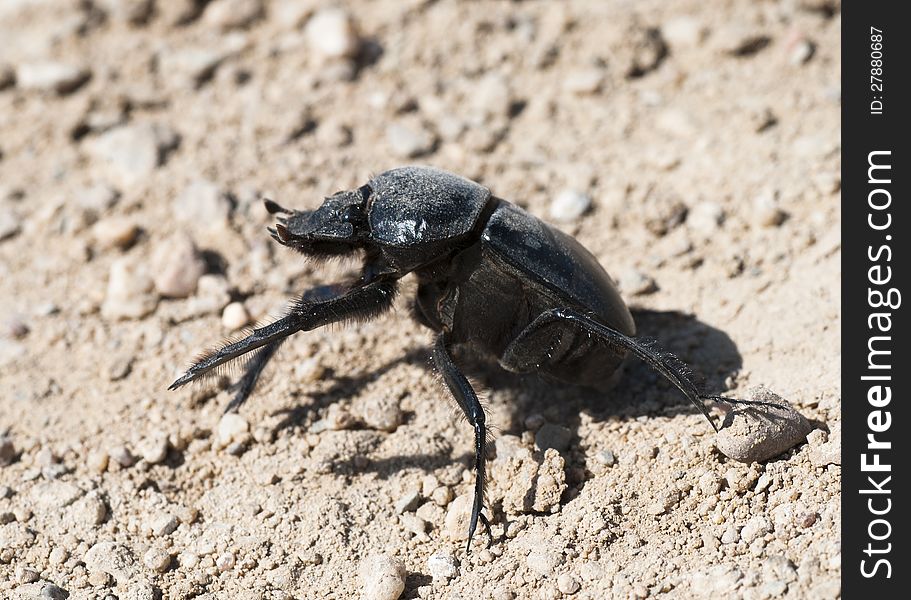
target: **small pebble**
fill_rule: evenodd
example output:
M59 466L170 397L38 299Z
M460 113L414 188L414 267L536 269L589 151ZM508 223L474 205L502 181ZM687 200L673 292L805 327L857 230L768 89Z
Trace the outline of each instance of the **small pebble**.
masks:
M139 229L137 225L132 219L124 217L109 217L96 223L92 228L92 236L95 242L100 249L105 250L114 248L123 249L129 248L135 241L139 233Z
M235 563L235 556L232 552L227 552L219 555L216 561L216 566L220 572L225 572L230 570L234 567Z
M400 560L387 555L374 555L364 560L361 564L361 576L364 583L364 600L396 600L402 593L405 587L406 571L404 565Z
M107 507L103 500L95 493L90 493L76 502L74 509L74 519L79 523L92 527L98 526L104 522L108 513Z
M573 432L567 428L562 426L550 423L546 423L539 429L535 435L535 446L540 450L545 450L549 448L555 449L559 452L563 452L568 449L573 436Z
M110 575L120 584L125 584L136 577L141 572L130 549L126 546L109 541L103 541L95 544L87 551L83 558L86 568L90 572L101 572Z
M473 497L469 494L465 494L457 497L451 502L447 511L444 522L444 530L450 540L457 541L462 541L467 540Z
M400 520L405 530L413 533L421 539L426 538L425 534L429 524L423 519L413 514L407 513L400 516Z
M565 573L559 576L557 580L557 586L561 593L571 595L579 591L580 587L580 583L572 575Z
M689 16L681 16L670 20L662 25L661 31L664 38L672 48L678 48L695 47L701 44L704 40L706 36L707 30L700 22L697 18Z
M777 404L781 407L769 406L735 406L726 416L719 432L716 436L715 443L719 450L730 458L744 463L761 462L779 455L805 440L813 427L804 416L792 409L788 402L761 385L750 390L747 399Z
M328 58L342 58L355 56L360 49L361 41L356 26L347 12L340 8L333 7L320 9L310 18L305 27L304 34L310 49L316 53Z
M180 137L173 129L166 125L155 122L139 122L110 129L93 140L89 149L96 159L111 166L126 184L134 184L147 177L165 162L166 156L179 145Z
M17 519L15 514L11 512L0 512L0 525L5 525L9 523L15 522Z
M105 472L108 466L109 456L107 452L103 450L99 450L95 449L90 451L86 458L86 467L92 472L98 474Z
M43 586L41 590L41 600L65 600L71 596L68 591L54 584L48 583Z
M429 573L434 580L447 581L458 575L458 562L452 554L442 551L436 551L428 558L427 565Z
M58 565L64 563L67 559L69 555L66 549L59 547L55 547L51 552L48 559L51 564Z
M161 537L169 535L176 530L180 523L177 517L171 514L163 514L158 517L152 522L151 527L152 534L157 537Z
M160 464L167 458L169 447L168 437L166 433L162 432L158 432L144 439L138 444L137 449L140 456L149 464Z
M615 456L612 451L608 450L603 450L596 453L594 457L596 461L608 467L612 467L616 462Z
M300 362L295 365L294 370L295 379L300 382L305 384L309 383L313 383L321 379L325 373L325 368L317 357L311 357Z
M635 296L651 294L657 291L658 287L654 279L638 270L633 268L629 268L619 271L617 279L617 283L621 291L626 295Z
M421 494L416 490L407 493L396 501L394 506L396 514L402 514L406 512L410 512L415 510L419 504L421 499Z
M377 431L392 432L396 430L403 420L403 414L398 401L389 395L381 394L368 396L360 407L360 416L366 426Z
M592 201L588 195L573 189L568 189L559 193L553 200L550 205L548 213L551 219L559 223L570 223L576 221L590 209Z
M157 296L152 293L154 286L153 281L149 274L147 265L136 257L130 256L125 256L113 262L110 269L106 295L101 308L101 313L103 317L110 320L123 319L138 319L155 310L158 300Z
M161 242L152 254L151 262L154 274L154 283L157 290L163 297L184 298L189 296L195 292L200 278L205 273L206 264L193 241L189 236L183 233L178 233Z
M236 441L240 441L249 431L249 422L236 412L229 412L222 416L217 429L217 439L218 447L223 448Z
M21 231L22 221L18 214L11 209L5 208L0 208L0 241L13 237Z
M134 358L131 354L125 353L119 353L110 357L110 361L103 366L103 373L107 380L112 381L122 380L128 376L131 370Z
M774 192L763 192L754 198L753 203L753 219L756 224L761 227L776 227L782 224L788 215L779 207Z
M439 506L446 507L453 499L454 495L450 487L446 486L439 486L431 493L430 497L433 502Z
M231 331L235 331L244 327L250 323L251 317L245 306L242 302L232 302L225 307L222 314L222 323L225 328Z
M687 215L686 220L687 226L696 231L705 234L711 234L716 232L724 220L725 216L724 210L718 203L711 201L702 201L692 208Z
M428 154L433 148L436 141L434 135L418 124L409 124L393 123L386 128L386 141L393 153L397 156L403 158L415 158Z
M89 80L92 72L81 66L58 62L44 61L45 62L25 63L18 66L16 74L16 84L21 89L56 93L62 95L70 93L76 90Z
M143 555L143 563L145 566L153 571L160 573L167 571L171 564L172 558L170 554L158 548L152 547Z
M132 466L136 463L136 459L130 450L130 449L123 445L119 445L110 449L109 454L110 459L124 468L128 468Z
M264 15L265 9L263 0L215 0L206 7L203 19L206 24L225 30L248 27L257 21Z
M23 584L37 582L40 578L40 573L34 569L26 567L18 567L16 570L16 579L19 583Z
M205 179L197 179L186 186L175 198L172 204L174 216L178 221L194 228L202 230L222 229L228 226L231 209L231 203L225 191L216 183Z
M749 544L759 537L771 532L771 525L767 519L761 515L756 515L748 520L744 525L740 532L741 539L745 542Z
M565 76L562 83L563 89L573 94L582 95L594 94L600 91L605 79L605 75L603 69L593 68L572 71Z

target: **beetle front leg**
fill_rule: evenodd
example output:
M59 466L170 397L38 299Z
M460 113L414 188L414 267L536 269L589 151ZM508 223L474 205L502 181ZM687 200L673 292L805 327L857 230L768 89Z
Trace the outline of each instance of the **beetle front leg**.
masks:
M396 280L376 280L325 300L313 300L306 294L293 304L288 315L268 325L255 329L246 337L200 357L185 373L168 387L173 390L210 373L215 369L243 355L268 345L277 344L298 331L308 331L332 323L353 319L368 319L392 307L397 285ZM264 360L259 370L265 365Z
M484 526L489 539L488 548L493 540L489 521L482 513L484 498L487 430L485 424L485 414L477 396L467 379L453 362L447 346L446 334L442 334L437 337L433 352L433 359L446 384L470 423L474 427L475 443L475 462L476 478L466 553L470 553L471 542L479 520Z

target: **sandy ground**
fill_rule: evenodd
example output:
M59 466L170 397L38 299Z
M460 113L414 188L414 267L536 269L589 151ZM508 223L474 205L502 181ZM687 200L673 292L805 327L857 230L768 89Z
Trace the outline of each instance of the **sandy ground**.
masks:
M400 0L343 3L246 0L7 0L0 10L0 598L393 598L404 581L403 598L832 598L840 595L839 195L839 20L837 4L816 0L696 2L472 2ZM818 428L805 442L766 464L738 464L717 451L709 424L642 364L632 364L614 391L599 394L516 379L489 368L478 376L495 433L488 503L496 543L465 555L461 497L471 492L471 429L457 414L428 364L429 332L409 320L407 287L395 312L359 326L301 334L285 347L239 418L220 419L231 392L217 387L165 391L195 353L219 341L245 320L274 317L293 294L343 276L354 264L312 265L269 240L261 197L305 209L388 168L417 161L465 174L579 238L618 280L644 334L656 338L703 374L709 390L739 395L762 383L789 400ZM586 212L580 216L552 203L566 189Z

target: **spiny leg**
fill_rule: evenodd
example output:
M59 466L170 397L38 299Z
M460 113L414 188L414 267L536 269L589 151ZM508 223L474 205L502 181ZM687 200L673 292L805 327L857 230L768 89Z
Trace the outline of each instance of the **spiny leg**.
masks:
M694 405L702 413L717 432L718 428L705 405L704 400L734 404L778 406L770 403L740 400L720 396L701 393L695 384L677 363L677 359L673 355L656 351L640 341L630 337L578 311L568 308L558 308L543 313L535 319L535 323L543 323L554 320L562 320L574 323L590 333L596 335L607 343L631 352L676 386Z
M248 336L203 356L168 388L172 390L202 376L242 355L267 345L279 342L299 331L308 331L332 323L353 319L368 319L381 313L392 306L397 285L395 280L382 279L355 287L347 292L326 300L309 300L307 294L292 305L288 315L268 325L256 329Z
M255 388L260 376L271 358L273 357L284 340L282 339L270 343L262 347L255 351L253 356L246 366L244 374L235 386L236 392L234 397L225 409L225 413L236 411L249 397Z
M492 543L493 539L489 522L482 513L484 496L486 449L486 439L485 414L477 396L467 379L454 363L449 352L446 334L442 334L437 337L433 352L433 359L446 384L470 423L474 427L475 441L475 464L476 476L473 505L471 514L466 552L470 554L471 542L479 520L484 526L489 539L488 548Z
M255 351L246 366L244 374L238 382L234 385L235 395L225 409L225 413L235 411L247 400L254 390L263 371L268 363L274 356L284 340L278 340L262 347ZM336 284L320 286L310 289L302 295L300 301L316 302L329 300L342 294L344 289L342 286Z

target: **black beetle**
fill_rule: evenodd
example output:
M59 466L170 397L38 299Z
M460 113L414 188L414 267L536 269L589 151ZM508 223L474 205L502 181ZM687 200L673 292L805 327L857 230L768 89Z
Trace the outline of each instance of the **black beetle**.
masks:
M284 215L270 232L279 243L318 259L362 251L366 257L358 279L349 284L311 289L291 305L286 316L199 358L169 389L175 389L243 355L254 351L227 410L237 409L251 393L266 363L288 336L336 322L372 318L392 307L399 279L413 272L419 281L414 306L417 320L437 333L432 355L433 361L474 430L476 481L468 535L469 547L480 519L490 537L490 524L482 513L487 432L484 411L473 388L452 358L451 349L459 344L482 356L492 356L502 368L515 373L536 373L560 382L598 388L606 387L629 352L634 354L670 381L702 412L717 431L703 401L745 402L701 393L686 368L675 357L635 338L635 322L611 279L592 254L570 236L550 226L515 205L492 195L487 188L460 176L430 167L407 166L386 171L356 190L336 193L314 211L288 210L267 199L269 213Z

